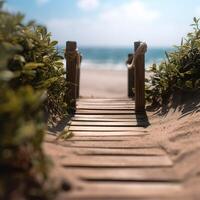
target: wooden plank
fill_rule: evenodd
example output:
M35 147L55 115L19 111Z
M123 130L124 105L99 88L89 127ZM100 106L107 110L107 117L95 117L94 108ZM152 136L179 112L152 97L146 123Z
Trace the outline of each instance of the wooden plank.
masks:
M143 119L145 118L146 120L146 116L142 114L134 114L126 115L128 114L122 115L123 114L119 115L107 114L108 115L98 114L99 115L91 114L92 115L88 114L90 115L86 114L75 114L75 116L73 117L78 118L76 117L81 118L93 118L98 119L96 118L101 119L105 118L114 119Z
M171 160L166 156L120 156L122 157L114 156L68 156L60 161L64 167L114 167L163 167L168 167L173 166L173 164Z
M145 131L145 128L139 127L106 127L90 126L70 126L69 129L69 131L87 131L102 132L106 131L109 132L107 131L113 132L122 131L120 132L127 131L125 132L130 131L134 131L132 132L136 131L143 132Z
M120 132L122 131L116 132L118 131L114 132L105 132L107 131L102 132L98 132L84 131L72 131L72 133L74 136L85 137L89 136L90 137L108 137L112 136L121 137L126 137L130 136L135 137L139 137L148 135L150 134L146 131L142 132L138 132L134 131L135 132L126 131Z
M119 156L119 160L121 156L155 156L166 155L165 151L157 147L141 148L134 148L132 147L127 149L125 148L99 148L95 147L91 148L90 147L80 148L72 148L67 146L59 145L50 139L45 139L44 148L46 149L48 148L49 149L47 153L50 153L50 155L55 155L56 157L60 157L60 159L67 157L70 155L82 156L87 155L87 156L92 155L105 156L111 156L111 155L115 156Z
M137 127L142 126L142 127L146 125L146 122L88 122L72 121L70 124L70 126L95 126L100 127L98 126L103 127L101 126L106 127Z
M85 105L87 106L80 105L82 106L78 105L77 108L77 110L134 110L135 108L134 106L130 106L126 105L122 106L107 106L101 105L103 106L99 106L93 105L95 106L91 106Z
M74 149L73 152L74 154L79 155L100 155L104 156L108 155L123 156L127 155L132 156L155 156L166 155L165 151L159 148L145 148L137 149L139 148L125 149L106 149L96 148L90 149L84 148L86 149L81 149L81 151L78 149Z
M144 121L146 120L142 118L136 119L131 119L133 118L127 119L123 119L107 118L95 118L87 117L89 118L85 117L72 117L71 119L72 123L74 121L78 121L82 122L80 121L95 122L133 122Z
M108 114L112 115L110 114L115 115L115 114L117 115L121 114L125 115L126 114L128 115L135 114L135 111L133 110L83 110L85 109L79 110L79 108L76 112L76 114L84 114L91 115L89 114L95 115L104 114L104 115Z
M172 199L181 200L183 197L183 188L180 184L176 183L133 183L115 183L109 182L101 183L97 183L91 182L93 183L89 183L79 184L79 188L83 188L81 189L75 189L59 198L63 199L67 198L69 200L73 199L74 200L83 200L81 199L88 200L109 200L107 199L117 200L121 199L126 200L140 199L151 200Z
M77 104L76 102L77 106L112 106L110 105L117 106L122 106L126 105L130 106L134 106L136 104L133 102L111 102L113 103L105 102L77 102Z
M73 137L68 139L68 141L78 142L83 141L88 141L93 142L104 141L108 142L108 141L112 142L110 141L119 141L117 142L122 141L120 142L124 141L129 140L132 138L130 137L123 137L125 138L114 136L116 137L111 136L113 137L91 137L83 136L85 137L75 136L73 134Z
M81 98L76 100L79 102L123 102L123 101L125 102L130 101L128 102L133 102L133 99L129 98Z
M94 136L93 134L93 136L81 135L74 135L73 133L73 137L69 138L68 141L75 141L73 142L78 141L76 142L85 141L95 142L100 141L116 141L120 142L121 140L121 142L129 140L128 141L135 139L133 138L142 137L146 136L144 135L128 135L122 136L118 135L110 136L100 136L98 133L98 136Z
M99 142L93 141L94 142L86 141L76 142L65 140L67 141L58 141L57 143L61 145L66 147L81 148L95 148L112 149L137 149L135 148L141 149L157 148L157 147L154 143L146 141L141 140L139 141L135 139L137 141L111 141L113 142L109 141L105 142L106 141L97 141Z
M180 179L175 172L171 167L167 168L142 168L122 169L111 168L105 169L106 168L101 169L97 168L98 169L69 168L67 170L67 174L89 181L123 181L134 181L155 182L178 182L181 180Z

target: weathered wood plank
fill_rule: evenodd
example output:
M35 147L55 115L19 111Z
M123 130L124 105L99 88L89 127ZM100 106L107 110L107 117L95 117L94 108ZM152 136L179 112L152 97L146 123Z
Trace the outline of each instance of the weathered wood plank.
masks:
M94 156L69 156L61 160L62 165L66 167L166 167L173 166L173 164L171 160L166 156L120 156L122 157L114 156L98 156L92 155Z
M80 121L95 122L133 122L144 121L146 120L142 118L136 119L131 119L133 118L129 119L123 119L107 118L95 118L87 117L89 118L85 117L72 117L71 120L72 122L77 121L77 122Z
M91 122L87 122L81 121L83 122L77 121L72 121L70 124L70 126L86 126L90 127L93 126L100 127L98 126L103 127L142 127L146 125L146 122L145 121L137 122L95 122L89 121Z
M123 137L132 136L139 137L148 135L148 133L146 131L142 132L133 131L135 132L126 131L120 132L122 131L109 132L104 131L102 132L83 131L72 131L72 133L74 136L85 137L89 136L92 137L111 137L109 136Z
M105 105L99 106L95 106L97 105L91 106L89 106L85 105L87 106L80 105L82 106L78 105L77 107L77 111L82 110L135 110L134 106L130 106L126 105L122 106L103 106Z
M181 180L179 176L178 178L176 174L173 169L173 168L169 167L170 168L142 168L122 169L111 168L105 169L106 168L100 169L90 169L84 168L86 169L80 168L68 168L67 170L67 174L75 176L84 180L93 181L97 181L95 182L102 181L135 181L156 182L178 182Z
M79 106L122 106L126 105L130 106L134 106L136 104L133 102L111 102L113 103L105 102L77 102L76 105Z
M108 156L110 155L119 156L119 158L122 156L157 156L166 155L165 151L157 147L141 148L127 148L129 149L123 148L108 148L110 149L94 147L92 148L80 148L82 149L76 148L72 148L67 146L59 145L55 145L55 139L54 141L47 139L45 139L44 148L47 148L52 150L51 153L52 153L58 157L60 157L61 155L62 158L67 157L70 155L75 155L82 156L87 155L87 156L91 155Z
M108 115L98 114L99 115L91 114L92 115L88 114L90 115L86 114L75 114L75 116L73 117L78 118L76 117L81 118L93 118L98 119L96 118L101 119L105 118L114 119L142 119L146 118L146 116L142 114L136 114L138 115L133 114L127 115L128 114L122 115L123 114L119 115L107 114Z
M82 109L83 110L78 109L76 112L76 114L88 114L86 115L94 114L92 115L96 114L94 115L105 114L103 115L108 114L113 115L117 114L116 115L122 114L126 115L125 114L129 115L130 114L135 114L135 111L133 110L88 110L84 109L86 110Z
M82 137L84 136L79 137L81 136L77 136L73 135L73 137L69 138L68 141L92 141L90 142L99 141L127 141L128 139L128 141L132 138L129 136L128 138L127 136L123 137L114 136L106 137L101 137L103 136L99 137L96 137L92 136L94 137L86 136Z
M107 141L108 142L102 141L97 141L99 142L94 141L92 142L84 141L78 142L80 141L75 142L66 140L67 141L60 141L57 143L66 147L81 148L95 148L112 149L131 149L135 148L142 149L157 148L157 145L154 143L146 141L140 140L138 141L137 139L134 143L134 141L114 141L113 142Z
M133 102L133 99L129 98L81 98L76 100L78 100L78 102L122 102L120 101L124 102L123 101L125 102L130 101L128 102Z
M169 199L180 200L183 196L182 197L183 188L180 184L172 183L133 183L114 183L110 182L98 183L99 182L95 183L92 182L92 183L79 184L79 188L83 188L81 190L77 189L73 190L66 195L66 194L62 197L64 198L76 200L83 200L81 199L88 200L109 200L107 199L117 200L121 199L126 200L139 199L152 200ZM171 198L171 197L175 197L176 198Z
M74 149L73 152L74 153L77 155L100 155L104 156L109 155L122 156L126 155L135 156L155 156L166 155L166 154L162 149L158 148L151 148L137 149L139 148L133 149L135 148L129 149L104 149L98 148L88 149L84 148L86 149L81 149L81 151L78 149Z
M70 126L69 129L69 131L90 131L99 132L99 131L101 132L108 131L106 132L111 131L111 132L122 131L120 132L127 131L125 132L130 131L135 131L144 132L145 130L145 128L139 127L106 127L90 126Z

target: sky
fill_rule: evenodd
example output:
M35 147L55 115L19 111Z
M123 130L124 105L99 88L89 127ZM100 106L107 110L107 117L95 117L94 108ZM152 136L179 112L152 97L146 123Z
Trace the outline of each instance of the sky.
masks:
M200 17L200 0L7 0L5 8L13 12L19 11L25 14L27 20L35 20L39 23L45 25L52 34L53 38L59 41L59 45L64 45L67 40L77 41L79 46L130 46L133 42L138 40L147 42L148 45L154 47L169 47L173 45L179 45L183 36L193 29L190 26L194 17Z

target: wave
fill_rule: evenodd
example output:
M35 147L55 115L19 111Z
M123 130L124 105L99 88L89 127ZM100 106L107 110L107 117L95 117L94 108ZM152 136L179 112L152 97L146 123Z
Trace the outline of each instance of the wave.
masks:
M92 60L84 59L83 60L81 64L81 68L86 69L97 69L101 70L99 69L108 70L127 70L127 68L126 64L121 62L122 63L105 62L96 62ZM160 59L148 61L146 61L145 66L146 69L148 69L154 64L158 64L162 62L163 60L163 58L160 58ZM65 69L66 67L66 62L67 61L63 60L64 66Z

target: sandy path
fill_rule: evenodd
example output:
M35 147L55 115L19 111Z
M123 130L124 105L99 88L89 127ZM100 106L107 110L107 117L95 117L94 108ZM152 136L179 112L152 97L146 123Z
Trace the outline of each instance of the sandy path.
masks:
M90 97L109 98L113 97L116 98L127 97L127 72L126 70L122 71L106 70L83 69L81 69L81 74L80 91L80 95L86 97Z

